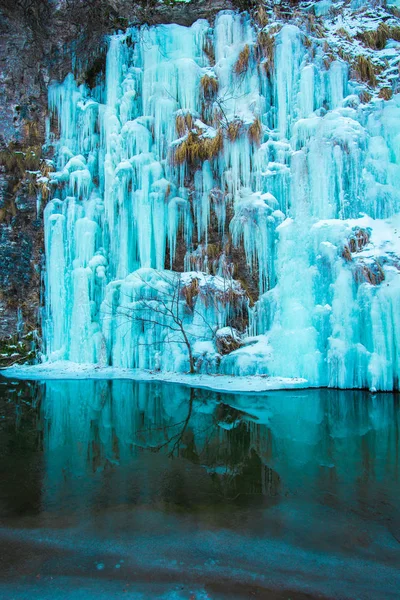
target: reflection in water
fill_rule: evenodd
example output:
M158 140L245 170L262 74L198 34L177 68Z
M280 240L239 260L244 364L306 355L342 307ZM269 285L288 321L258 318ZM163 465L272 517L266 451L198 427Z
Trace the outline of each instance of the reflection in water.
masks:
M310 390L252 395L221 394L172 385L135 383L127 381L89 381L77 380L0 386L0 476L6 483L0 492L0 515L3 526L28 516L33 527L70 527L73 518L78 543L102 532L111 548L123 540L141 546L134 556L145 556L152 573L158 573L161 563L176 571L177 556L181 556L189 581L197 581L192 572L210 570L214 577L217 562L228 581L237 579L237 564L249 571L239 582L256 581L264 587L269 571L275 575L270 586L326 592L321 582L330 575L338 557L344 557L347 568L335 581L337 598L350 589L360 598L392 597L392 569L399 564L400 523L399 518L399 399L393 395L373 395L358 391ZM198 566L198 556L217 556L211 566L204 557ZM183 580L181 567L176 573L177 581ZM322 561L314 575L316 556ZM240 597L251 597L248 586ZM168 548L175 543L173 561ZM199 544L203 530L209 536ZM142 597L159 597L153 592ZM226 597L215 594L204 598ZM102 547L97 539L95 549Z
M87 472L106 473L111 491L123 501L127 486L138 495L135 501L142 501L159 495L177 503L181 501L179 488L174 490L178 497L171 498L171 486L166 490L151 484L156 475L146 469L135 473L135 480L127 479L125 468L144 457L145 450L186 459L193 465L199 465L208 476L208 493L213 492L212 503L219 496L224 500L260 494L269 497L293 495L302 496L323 495L326 502L352 502L361 503L395 499L399 474L399 410L394 395L373 396L367 393L325 390L273 393L256 397L229 395L160 384L147 384L122 381L51 381L46 384L42 408L45 423L44 436L47 484L44 502L56 503L65 498L66 488L75 485L80 491ZM176 463L170 462L170 469L176 472ZM89 487L93 489L93 480L89 480ZM187 482L187 488L193 487L193 483Z
M258 423L258 418L226 403L234 399L183 387L115 381L78 381L69 383L47 382L42 408L45 422L46 492L42 502L57 505L65 496L65 488L76 486L78 492L88 482L91 494L100 492L106 478L108 487L106 503L112 496L112 502L147 502L157 499L177 504L225 501L240 495L249 496L256 494L275 493L280 479L262 459L258 449L259 437L267 435L267 426ZM188 470L188 464L197 469L194 481L179 482ZM156 460L155 454L161 454L164 458L184 459L185 462ZM102 473L102 477L84 480L88 472ZM132 469L134 464L134 478L127 476L127 471ZM199 491L199 476L203 485ZM84 497L79 492L78 499Z

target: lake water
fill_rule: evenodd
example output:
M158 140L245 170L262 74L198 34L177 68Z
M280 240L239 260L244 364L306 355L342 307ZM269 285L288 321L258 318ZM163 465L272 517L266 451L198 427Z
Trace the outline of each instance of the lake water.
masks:
M307 390L251 395L222 394L167 384L149 384L126 381L49 381L45 383L0 381L0 598L6 600L103 599L125 598L137 600L159 598L184 600L260 598L273 599L340 598L384 600L400 597L400 436L399 396L355 391Z

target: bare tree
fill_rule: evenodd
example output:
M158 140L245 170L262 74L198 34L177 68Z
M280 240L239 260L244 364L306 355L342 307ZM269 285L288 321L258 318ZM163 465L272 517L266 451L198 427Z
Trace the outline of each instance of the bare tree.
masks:
M135 322L142 324L143 330L158 326L167 333L164 340L157 340L153 344L182 344L186 347L189 363L189 372L193 375L196 371L196 362L193 350L194 341L206 338L214 340L218 327L217 318L208 320L203 310L196 308L198 298L201 294L203 306L211 307L213 313L217 316L222 313L222 303L231 303L233 296L239 297L241 293L232 279L228 280L223 279L223 285L216 292L211 283L215 277L201 274L194 276L188 281L184 281L180 273L154 271L160 286L147 279L137 270L135 274L141 285L135 290L135 300L118 306L118 315ZM199 283L200 277L204 277L201 287Z
M142 277L140 273L135 273L143 284L139 295L132 306L119 308L119 313L134 321L142 323L144 327L158 326L167 330L169 334L165 343L183 343L186 347L189 360L189 370L192 375L196 372L192 345L193 331L189 333L188 324L184 317L189 313L199 315L214 337L213 328L205 321L203 315L195 309L190 293L182 284L182 280L179 274L156 272L164 286L160 289Z

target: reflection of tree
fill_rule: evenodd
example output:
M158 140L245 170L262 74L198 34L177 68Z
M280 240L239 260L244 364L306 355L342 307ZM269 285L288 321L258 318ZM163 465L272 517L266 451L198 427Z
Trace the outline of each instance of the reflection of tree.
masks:
M192 388L190 388L189 393L188 410L186 418L178 423L174 424L174 428L176 426L180 427L177 433L170 436L165 443L159 445L156 449L157 452L166 447L168 447L172 444L168 454L171 457L173 457L175 452L179 454L182 441L189 425L190 420L192 415L193 407L193 403L195 396L195 390Z
M221 402L217 405L210 424L207 429L207 437L202 449L196 449L196 434L200 434L191 424L191 419L196 398L196 390L190 388L187 413L186 418L173 426L179 427L179 431L169 435L167 440L154 449L158 452L168 448L168 457L183 458L194 464L201 464L208 472L212 482L215 494L224 499L233 501L251 496L259 496L263 495L276 496L280 480L279 475L263 463L258 452L252 445L247 413L241 411Z
M172 510L204 511L204 519L219 518L221 508L230 519L229 506L249 504L275 504L283 494L334 509L345 506L357 518L379 521L395 539L399 541L397 512L399 416L398 399L392 395L376 398L367 393L324 390L296 394L294 408L278 393L267 399L268 417L262 425L255 416L237 409L237 396L167 385L128 382L128 381L47 382L40 413L31 398L40 398L40 385L8 383L5 392L0 391L0 511L3 515L34 514L38 511L67 505L68 510L161 503ZM337 524L334 534L346 540L347 520ZM310 402L316 397L318 401L308 410L304 397ZM44 455L41 446L42 430L44 437ZM309 431L314 422L316 430L310 435ZM305 411L307 419L300 420Z
M189 496L196 490L195 497L190 501L197 502L197 496L204 495L204 502L240 501L265 495L274 496L279 484L279 477L266 466L262 457L264 448L257 440L268 436L268 427L257 423L254 416L232 407L227 396L207 391L166 385L123 382L82 382L65 384L49 383L43 413L46 419L45 446L48 457L48 471L53 479L59 475L59 484L73 486L75 478L83 478L89 491L94 476L98 486L104 478L115 482L110 486L115 490L135 487L132 497L140 498L141 492L139 480L131 476L145 465L152 488L156 487L160 498L168 497L170 502L180 502L185 484L190 489ZM162 476L154 482L153 465L162 465Z

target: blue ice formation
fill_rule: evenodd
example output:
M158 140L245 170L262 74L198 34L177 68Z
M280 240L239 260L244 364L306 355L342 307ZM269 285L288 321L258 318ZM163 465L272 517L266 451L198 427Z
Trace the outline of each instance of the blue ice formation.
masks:
M105 80L92 89L76 83L72 74L49 89L49 109L58 126L48 141L55 146L55 172L51 175L54 192L45 209L46 276L45 353L47 359L123 367L183 371L188 369L188 347L192 348L198 370L237 375L265 375L306 378L312 386L393 388L398 388L400 365L400 99L362 101L362 85L350 78L348 63L338 58L326 64L322 39L309 40L295 24L264 30L273 42L273 56L263 54L256 29L246 15L222 11L212 27L201 19L188 28L176 25L142 26L110 37ZM211 229L218 232L222 250L228 245L241 250L260 294L253 305L238 280L243 277L224 250L211 260L208 248ZM218 352L217 340L241 314L240 347L225 355ZM173 271L177 254L184 255L184 274ZM184 329L189 345L181 338Z

